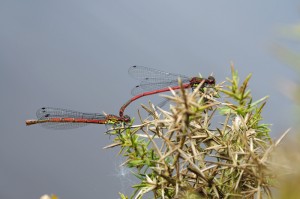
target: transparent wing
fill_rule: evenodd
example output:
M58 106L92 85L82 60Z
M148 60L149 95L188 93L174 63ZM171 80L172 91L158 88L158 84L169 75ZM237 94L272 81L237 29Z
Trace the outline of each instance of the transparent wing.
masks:
M183 84L189 82L190 78L179 74L171 73L155 69L142 66L133 66L129 68L128 73L134 78L140 80L140 84L131 90L132 95L136 95L141 93L143 92L156 90L169 87L176 86L178 85L178 78L182 79Z
M94 113L85 113L66 109L56 108L46 107L44 107L39 109L36 113L38 120L45 120L53 118L64 118L85 119L90 119L105 120L106 116L102 114ZM88 125L88 123L80 123L60 122L47 122L45 123L40 123L41 126L45 128L52 129L60 130L67 129L72 129L82 127Z

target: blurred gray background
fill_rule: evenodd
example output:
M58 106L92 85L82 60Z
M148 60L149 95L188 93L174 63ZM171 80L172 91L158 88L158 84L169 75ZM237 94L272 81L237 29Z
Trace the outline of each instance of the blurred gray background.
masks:
M112 138L104 134L106 130L105 126L90 126L73 130L53 131L36 126L26 127L24 121L35 117L36 109L45 106L65 108L86 112L93 112L117 114L121 105L131 97L130 91L138 82L130 78L126 70L133 65L141 65L191 76L201 74L206 77L213 72L218 82L223 81L230 75L230 61L234 63L242 78L253 72L250 84L255 100L269 94L270 98L263 115L266 123L272 123L272 137L276 138L291 125L292 102L282 94L279 89L285 79L297 79L293 72L272 54L272 45L282 40L277 31L283 26L299 22L299 1L293 0L275 2L270 0L262 1L257 0L247 1L232 0L228 1L177 1L173 0L163 1L141 1L137 0L119 1L97 1L93 0L81 1L54 0L50 1L30 0L0 0L0 91L1 95L0 112L0 199L37 198L46 193L56 193L61 199L118 198L118 191L130 193L128 178L117 168L121 161L117 156L118 150L103 150L102 148L110 143ZM159 96L138 100L127 109L126 114L136 117L140 102L146 103L149 99L158 100Z

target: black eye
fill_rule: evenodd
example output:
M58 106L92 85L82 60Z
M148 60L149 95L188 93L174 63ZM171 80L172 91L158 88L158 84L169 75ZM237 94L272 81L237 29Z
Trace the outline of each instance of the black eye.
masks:
M49 117L50 115L51 114L46 114L45 117Z
M215 78L213 76L209 76L208 79L210 84L214 84L215 82Z

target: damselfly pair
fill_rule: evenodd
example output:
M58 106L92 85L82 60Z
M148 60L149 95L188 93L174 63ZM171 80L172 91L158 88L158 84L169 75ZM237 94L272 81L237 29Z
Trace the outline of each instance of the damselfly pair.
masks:
M94 113L84 113L70 110L66 109L45 107L38 110L36 114L38 119L32 120L26 120L26 125L39 124L46 128L59 129L68 129L80 127L90 124L126 124L131 121L130 117L123 114L128 105L134 101L142 97L159 93L166 92L171 90L176 90L181 88L178 84L178 78L180 78L183 84L182 85L183 88L195 88L201 83L201 88L208 87L213 87L215 84L215 79L212 75L207 78L193 77L192 78L174 73L170 73L146 67L140 66L133 66L129 68L129 74L134 78L140 81L140 84L133 89L131 93L135 96L129 100L121 107L119 112L119 116L113 115L109 115Z

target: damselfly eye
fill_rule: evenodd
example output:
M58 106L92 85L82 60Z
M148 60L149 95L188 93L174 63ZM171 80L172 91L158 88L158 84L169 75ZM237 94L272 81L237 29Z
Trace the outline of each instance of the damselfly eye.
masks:
M213 76L209 76L207 79L209 80L209 84L215 84L215 78Z

